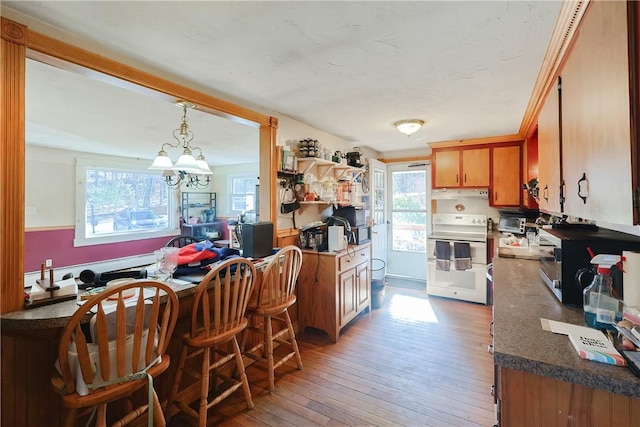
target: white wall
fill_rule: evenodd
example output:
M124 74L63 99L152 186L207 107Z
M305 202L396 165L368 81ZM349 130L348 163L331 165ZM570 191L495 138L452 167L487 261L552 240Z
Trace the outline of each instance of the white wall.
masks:
M75 154L68 151L31 146L27 145L25 151L25 228L44 227L52 227L73 226L75 222Z
M230 201L228 196L231 189L229 187L228 180L231 175L246 174L251 173L256 179L259 175L259 163L249 163L245 164L239 164L227 166L215 166L211 168L213 173L212 178L211 191L216 192L216 199L217 217L230 217L238 215L229 212L229 205Z

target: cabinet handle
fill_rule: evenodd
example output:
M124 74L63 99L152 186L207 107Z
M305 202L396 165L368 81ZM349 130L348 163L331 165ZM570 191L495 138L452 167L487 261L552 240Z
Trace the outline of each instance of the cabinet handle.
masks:
M497 201L498 199L498 195L497 190L494 194L494 200Z
M586 173L583 173L583 176L579 179L577 184L578 186L578 195L582 200L584 204L586 204L586 200L589 195L589 182L586 177ZM584 191L584 196L583 193L583 189Z
M544 200L548 202L548 185L545 185L544 189L543 190L543 196Z
M466 184L467 180L467 176L465 172L464 177L464 181Z
M456 174L456 183L459 183L459 174Z

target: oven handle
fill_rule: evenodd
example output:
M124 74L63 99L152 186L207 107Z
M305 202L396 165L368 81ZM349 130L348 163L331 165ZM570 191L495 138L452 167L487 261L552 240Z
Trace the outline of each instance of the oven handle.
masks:
M493 267L493 263L489 263L488 265L487 263L486 274L487 279L493 282L493 270L492 272Z

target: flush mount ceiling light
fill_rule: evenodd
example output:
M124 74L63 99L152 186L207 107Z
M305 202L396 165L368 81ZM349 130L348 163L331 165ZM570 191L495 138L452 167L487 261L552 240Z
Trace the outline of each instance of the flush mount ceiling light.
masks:
M213 174L203 155L200 147L191 147L190 142L195 138L188 125L187 108L195 108L193 103L186 101L178 101L175 105L182 107L183 111L182 121L179 128L174 129L173 136L177 142L176 144L164 143L161 148L149 169L154 170L163 170L166 183L171 187L179 187L183 182L189 189L205 188L209 185L210 179L209 175ZM183 152L174 165L165 150L165 146L176 148L182 146ZM196 159L192 153L193 150L199 150L200 153ZM206 180L201 178L200 175L207 175Z
M410 137L414 133L418 131L424 124L424 121L419 119L408 119L406 120L401 120L394 123L394 125L398 131Z

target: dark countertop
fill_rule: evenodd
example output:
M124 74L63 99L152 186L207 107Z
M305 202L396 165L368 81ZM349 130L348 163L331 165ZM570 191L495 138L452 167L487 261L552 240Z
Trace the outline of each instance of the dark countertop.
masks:
M75 300L70 300L53 304L30 309L11 312L0 315L0 328L3 334L6 332L21 331L56 328L65 326L70 318L80 306ZM174 286L178 298L183 298L194 294L196 289L197 284L187 283ZM86 321L88 321L93 314L87 314Z
M568 307L559 302L542 281L538 272L539 261L498 257L494 256L493 261L494 296L493 303L494 361L496 365L527 372L538 375L633 397L640 398L640 378L636 377L626 368L581 359L571 344L567 336L546 331L541 328L540 318L575 324L584 325L582 309Z

